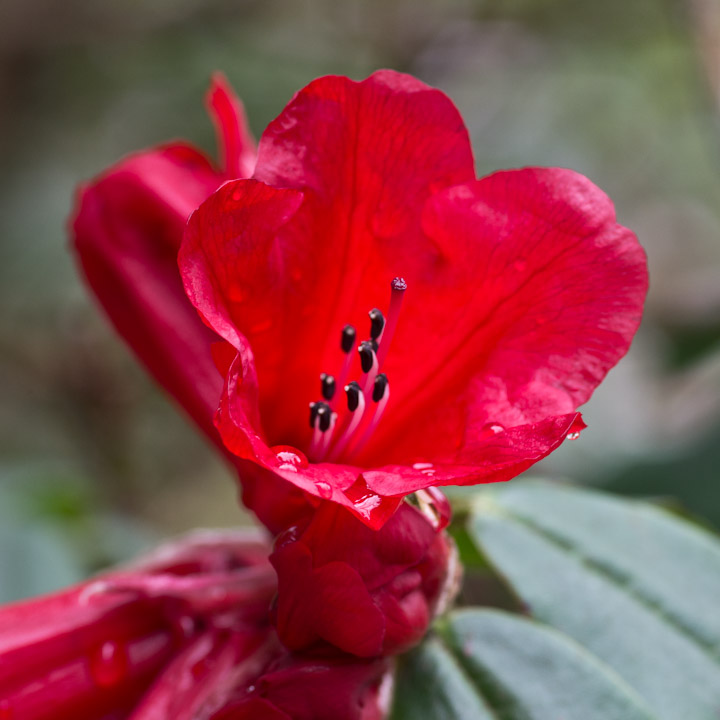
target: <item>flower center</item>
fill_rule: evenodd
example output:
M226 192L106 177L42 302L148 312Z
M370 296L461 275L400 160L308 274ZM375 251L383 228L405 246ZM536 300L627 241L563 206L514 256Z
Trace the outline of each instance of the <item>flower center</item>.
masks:
M381 420L390 396L390 387L387 375L381 371L396 328L407 283L403 278L397 277L391 281L391 295L386 317L379 308L374 308L368 313L370 321L369 338L360 342L357 348L362 373L360 379L348 381L358 333L353 325L346 325L341 332L340 347L344 357L338 377L323 372L320 376L320 387L322 399L310 403L310 423L313 433L308 455L313 462L334 461L359 453L371 438ZM342 388L346 398L345 409L338 408L338 388Z

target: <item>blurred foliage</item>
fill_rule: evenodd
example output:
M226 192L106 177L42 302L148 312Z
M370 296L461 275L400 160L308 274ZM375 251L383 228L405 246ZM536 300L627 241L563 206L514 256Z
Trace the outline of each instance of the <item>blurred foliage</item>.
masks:
M616 200L620 220L637 231L649 254L652 284L644 325L630 353L586 407L587 432L547 460L540 472L560 473L627 493L676 496L692 511L720 524L720 253L719 50L720 22L713 0L562 1L558 0L348 0L162 0L158 2L5 0L0 27L0 238L0 389L0 518L0 600L48 589L135 551L146 539L198 525L224 525L248 521L236 507L236 488L225 468L136 365L87 296L68 252L65 230L75 186L131 151L182 136L213 152L214 138L201 101L211 71L222 68L243 98L257 134L300 86L322 73L345 73L359 78L384 65L411 72L451 94L469 125L480 172L528 164L570 166L590 176ZM10 578L14 568L37 567L40 584ZM34 542L48 546L44 561L32 547Z

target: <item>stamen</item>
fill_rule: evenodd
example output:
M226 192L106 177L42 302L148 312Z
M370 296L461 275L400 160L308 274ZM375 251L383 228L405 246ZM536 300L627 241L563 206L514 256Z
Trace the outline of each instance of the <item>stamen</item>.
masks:
M343 387L347 380L352 362L353 356L352 351L354 347L357 333L353 325L345 325L341 333L341 350L346 355L339 375L337 379L336 386Z
M368 314L371 322L370 329L370 337L374 340L380 340L385 326L385 319L381 311L377 308L373 308Z
M321 445L319 458L320 460L324 459L331 441L336 424L338 415L336 412L330 412L329 422L327 430L323 432L323 436Z
M389 398L389 386L387 376L380 371L389 351L391 342L395 332L407 284L403 278L397 277L391 281L391 297L386 316L379 308L374 308L367 313L370 320L370 337L357 346L362 373L359 381L346 384L352 365L357 339L357 331L353 325L345 325L342 329L340 339L341 350L345 356L339 373L335 376L325 373L320 375L322 401L310 404L310 424L313 430L309 453L316 462L322 461L327 454L333 461L345 453L352 454L362 449L368 441L381 419ZM347 398L348 412L343 414L339 424L337 408L338 398L337 386L343 387ZM373 413L366 412L373 405Z
M310 448L310 454L313 459L319 459L319 456L325 443L324 437L331 424L333 414L328 404L324 402L311 403L311 417L314 430Z
M328 430L330 426L332 413L329 406L323 402L319 402L317 410L317 420L320 431L324 433Z
M321 386L321 393L324 399L328 401L332 400L335 394L336 388L336 384L334 376L324 373L320 374Z
M371 342L372 341L363 341L358 348L358 351L360 358L362 372L366 374L370 372L374 363L375 357L375 351Z
M373 389L372 400L377 403L384 397L385 393L388 383L387 376L383 373L379 373L375 379Z
M330 453L329 460L336 460L346 448L358 427L363 417L365 409L365 397L360 387L359 383L353 381L344 387L347 397L347 404L350 414L350 421Z
M344 387L344 389L347 395L347 404L349 412L354 412L358 407L360 401L361 391L360 385L355 381L353 381Z
M397 277L391 281L391 296L387 319L384 328L377 353L378 359L378 366L381 370L390 347L390 343L394 334L397 324L405 292L407 288L407 283L403 278Z
M389 399L390 392L389 383L385 374L381 372L375 379L372 398L376 404L373 416L362 437L355 445L352 449L353 453L360 452L369 440L379 423Z
M372 387L378 372L379 366L377 355L373 344L374 340L367 340L360 344L358 351L360 355L361 364L361 368L363 372L362 385L363 392L366 396L366 400L369 401Z
M350 353L355 343L356 337L356 330L353 325L347 324L344 327L341 333L341 351L346 354Z

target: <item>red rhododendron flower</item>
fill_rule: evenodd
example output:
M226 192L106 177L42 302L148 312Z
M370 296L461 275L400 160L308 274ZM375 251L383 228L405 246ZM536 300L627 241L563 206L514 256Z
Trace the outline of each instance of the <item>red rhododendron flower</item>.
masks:
M268 476L276 474L314 497L343 505L375 527L383 525L405 494L431 486L508 480L542 458L583 426L576 411L629 346L640 319L647 283L645 256L633 233L617 224L611 200L585 178L571 170L531 168L497 173L476 181L468 135L456 108L445 95L406 75L381 70L359 84L343 77L321 77L299 92L261 137L253 178L224 183L191 217L179 256L187 294L209 326L228 344L216 357L226 379L216 423L226 447Z
M611 201L581 175L562 169L524 169L475 180L468 135L450 99L408 76L382 70L359 84L342 77L321 78L300 91L260 140L257 159L239 102L218 78L208 99L222 141L223 169L217 169L195 149L178 143L130 157L82 190L73 229L85 274L114 323L146 366L238 467L246 504L277 537L271 559L278 585L267 563L233 559L157 572L154 565L112 576L111 587L90 594L93 603L123 600L130 621L114 631L114 606L86 605L87 587L70 592L68 617L113 659L116 645L168 635L151 668L135 650L112 677L128 689L101 707L132 718L379 720L387 707L388 657L417 643L454 586L453 555L445 530L450 506L434 486L508 480L585 427L576 409L626 350L639 323L647 282L644 255L633 234L616 223ZM94 708L91 654L63 640L52 660L82 668L82 682L67 688L67 708ZM18 640L0 647L0 659L34 645L27 623L32 613L54 611L56 599L18 606ZM21 662L11 689L16 699L39 677ZM65 631L48 619L46 637L50 648ZM264 614L276 589L271 615L276 635ZM415 491L418 509L401 500Z

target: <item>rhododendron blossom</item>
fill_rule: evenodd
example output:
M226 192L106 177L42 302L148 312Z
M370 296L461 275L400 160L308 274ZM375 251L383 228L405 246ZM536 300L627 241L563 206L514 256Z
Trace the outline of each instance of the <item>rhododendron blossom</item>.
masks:
M645 256L633 233L617 224L611 201L587 179L570 170L533 168L501 172L476 181L468 134L454 105L445 95L408 76L381 70L360 83L341 77L320 78L299 92L261 137L253 178L225 183L191 216L179 257L186 291L207 324L225 341L214 354L226 381L215 424L231 452L318 498L343 505L374 527L382 526L406 494L432 486L508 480L535 463L584 426L576 411L628 347L640 320L647 284Z
M275 538L274 545L235 534L186 539L147 559L62 593L0 609L0 718L40 720L62 717L201 720L381 720L390 708L392 656L413 647L456 592L461 571L446 528L451 508L438 486L509 480L586 427L577 410L629 346L640 319L647 283L644 253L631 232L616 223L612 202L588 180L571 170L527 168L476 179L468 135L457 110L445 95L406 75L382 70L360 83L341 77L321 77L299 92L254 145L240 102L220 75L214 78L207 104L218 131L222 161L217 165L188 144L174 143L128 157L81 189L71 231L85 276L117 329L143 363L233 465L243 487L243 500Z

